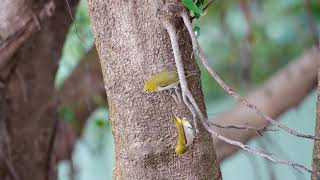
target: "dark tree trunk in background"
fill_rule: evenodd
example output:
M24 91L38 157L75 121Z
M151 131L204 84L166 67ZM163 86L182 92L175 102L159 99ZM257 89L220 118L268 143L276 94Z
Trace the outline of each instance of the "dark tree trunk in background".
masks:
M43 19L41 13L52 10L53 9L45 9L47 4L51 1L11 0L4 0L0 5L1 22L0 28L1 40L0 38L1 49L8 42L12 42L6 48L20 47L14 54L6 55L0 62L4 62L0 72L1 78L0 101L0 126L1 130L0 141L0 179L17 179L18 176L23 180L41 180L48 179L48 175L50 155L50 143L52 138L54 126L57 121L57 99L54 87L54 78L56 73L58 62L67 31L71 22L64 1L56 0L52 2L55 8L49 18ZM71 7L75 7L76 1L69 1ZM0 51L1 56L5 51Z
M63 84L62 88L59 92L59 96L61 100L61 105L70 107L75 113L76 122L77 130L77 134L80 135L81 131L85 124L87 119L92 112L100 105L106 105L106 97L104 87L102 74L101 67L97 53L96 49L94 46L88 53L81 61L74 71Z
M212 143L211 135L206 132L202 126L194 144L185 155L177 155L174 151L176 143L176 129L173 119L172 111L181 116L186 116L190 121L192 117L186 108L179 108L168 94L160 93L144 94L143 89L143 84L150 76L165 69L176 70L169 37L156 16L158 10L167 2L180 3L174 0L161 1L157 0L146 1L134 0L109 0L103 1L89 0L89 12L96 40L96 44L102 67L110 114L115 144L115 166L113 174L114 179L221 179L221 174ZM191 59L192 47L188 33L181 20L177 25L179 42L186 70L198 70L195 60ZM205 108L198 75L189 79L189 86L202 110L205 112Z
M313 156L313 165L312 163L313 171L315 172L312 176L312 180L319 180L318 177L320 177L320 141L315 141L314 145ZM316 123L315 134L316 136L320 136L320 63L318 63L318 94L317 98L316 115Z
M61 106L71 108L75 115L75 119L71 122L61 121L58 131L58 136L56 141L55 150L55 157L57 161L65 159L70 159L73 151L74 146L76 141L80 136L88 118L91 114L97 107L102 106L106 106L106 96L104 88L103 79L101 70L101 66L99 60L96 49L94 46L83 59L70 76L64 82L61 89L58 93L61 101Z

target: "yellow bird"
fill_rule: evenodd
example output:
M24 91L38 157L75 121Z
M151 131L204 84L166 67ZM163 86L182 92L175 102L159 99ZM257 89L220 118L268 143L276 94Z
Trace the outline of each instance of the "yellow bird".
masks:
M144 88L143 88L145 92L151 92L168 90L174 88L175 88L179 85L179 81L178 74L176 71L171 71L165 70L163 71L158 73L154 75L144 84ZM198 72L186 71L186 72L186 78L190 77L190 76L198 74L196 73Z
M193 129L190 123L183 118L181 120L180 118L175 116L175 121L177 129L178 129L177 144L175 151L178 154L184 154L187 150L192 144L195 137Z

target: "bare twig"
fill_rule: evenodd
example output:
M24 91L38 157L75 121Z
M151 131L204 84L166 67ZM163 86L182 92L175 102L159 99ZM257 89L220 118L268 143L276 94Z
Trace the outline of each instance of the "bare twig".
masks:
M211 0L204 8L203 11L205 11L209 6L210 8L210 6L214 1L215 3L215 0Z
M264 151L252 148L249 146L237 141L232 140L226 137L219 134L209 127L207 123L204 123L205 128L212 134L221 140L229 144L240 147L243 150L251 153L261 157L270 161L276 164L283 164L291 167L298 170L301 169L302 169L312 174L313 172L312 170L308 168L301 164L295 162L284 160L278 159L278 158L268 154L269 153L264 152Z
M176 33L175 27L169 22L168 21L164 21L163 24L168 33L170 37L172 47L176 64L177 70L181 88L182 98L184 102L192 113L193 117L194 125L197 132L198 130L198 128L196 120L196 113L194 109L193 109L188 101L190 96L192 97L192 96L188 88L182 61L181 54L177 38Z
M234 129L247 130L251 130L255 131L261 136L262 136L262 132L267 131L277 131L280 129L276 128L269 128L266 126L262 128L252 127L254 126L242 125L223 125L213 122L208 123L214 126L219 128Z
M277 72L267 81L261 86L250 92L245 98L250 102L255 102L260 109L271 117L276 119L289 109L297 107L306 96L316 87L317 71L317 63L320 55L315 48L311 48L298 57L293 59L286 67ZM222 124L235 124L248 125L260 128L265 126L272 127L268 121L263 120L252 111L241 104L237 103L224 112L213 118L210 118L210 121ZM237 150L236 148L214 137L213 137L219 161L221 162L225 159L232 156ZM236 137L239 142L245 143L254 138L257 134L251 131L220 129L216 130L223 135L232 137ZM264 139L269 136L264 136ZM302 72L304 76L301 76ZM319 134L315 135L319 137ZM274 147L279 147L275 145Z
M181 12L181 16L188 30L191 37L194 50L198 55L201 61L206 69L211 75L220 85L229 95L233 97L240 103L241 103L251 109L256 113L263 119L268 121L272 124L281 129L295 136L304 138L320 140L320 138L312 135L309 135L303 134L295 130L291 129L285 125L276 121L269 116L263 113L258 107L253 104L250 103L244 98L238 94L220 78L218 74L211 67L200 47L192 28L192 26L187 13L185 10Z
M206 9L214 2L215 2L215 0L211 0L203 9L203 11L204 13ZM191 16L191 21L192 21L196 18L194 15L192 18Z
M74 24L75 30L75 32L79 39L84 45L87 49L89 46L81 37L78 31L77 22L75 20L70 6L68 0L65 0L65 1L67 5L68 10L70 17Z
M205 118L195 100L189 90L187 84L182 61L176 33L171 21L172 19L163 18L162 21L163 25L167 31L169 35L173 50L175 60L177 68L182 94L183 100L184 102L192 113L195 123L197 115L198 116L202 124L207 131L221 140L232 145L239 147L245 151L252 153L268 160L274 163L287 165L297 170L302 169L308 172L312 173L312 170L308 168L301 164L289 161L279 159L268 153L262 150L258 150L251 147L240 142L232 140L216 132L208 123L207 119ZM173 10L174 12L181 10L183 19L188 18L186 11L182 9L182 10L177 7L173 7L169 5L163 12L167 13ZM192 27L190 25L193 35ZM189 18L188 21L191 25Z

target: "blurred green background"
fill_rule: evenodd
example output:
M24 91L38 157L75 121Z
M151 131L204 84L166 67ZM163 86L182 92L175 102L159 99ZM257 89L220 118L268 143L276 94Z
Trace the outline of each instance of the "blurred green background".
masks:
M248 37L248 28L246 19L238 1L216 0L207 10L206 15L192 23L200 27L200 34L199 41L211 64L228 84L232 84L235 89L242 94L246 94L247 90L259 86L275 72L283 67L305 50L313 46L312 34L308 28L305 2L301 0L270 0L266 1L260 0L249 0L252 18L251 22L250 49L251 65L249 71L244 75L245 68L243 64L244 54L244 45ZM88 120L81 138L77 143L73 155L73 164L76 180L100 180L111 179L114 160L114 148L111 130L108 120L108 112L106 107L101 106L94 111ZM282 165L275 165L260 158L244 152L241 152L222 163L222 173L225 180L241 179L251 180L260 179L265 180L274 179L310 179L310 174L297 171ZM71 27L65 43L55 83L58 91L66 78L68 78L81 59L94 45L94 41L87 12L86 0L82 0L77 9L75 21ZM254 139L250 144L273 152L283 159L294 160L307 166L311 166L312 141L293 137L281 132L266 133L262 138ZM280 119L283 123L288 124L293 128L309 134L314 133L316 94L312 93L297 108L293 109L282 115ZM216 114L228 108L234 103L211 77L202 69L201 78L202 86L209 114ZM69 161L62 161L57 168L59 180L71 180L70 175L71 167ZM320 1L314 0L311 8L316 28L318 27L320 18ZM66 111L61 114L67 120L72 112Z

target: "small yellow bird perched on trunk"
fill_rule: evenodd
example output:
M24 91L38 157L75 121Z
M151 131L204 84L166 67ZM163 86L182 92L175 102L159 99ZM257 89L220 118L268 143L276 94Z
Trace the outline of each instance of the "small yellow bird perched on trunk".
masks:
M175 151L178 154L184 154L187 150L192 144L195 137L193 129L190 123L183 118L181 120L180 118L175 116L175 121L177 129L178 129L177 144Z
M163 71L158 73L154 75L144 84L144 88L143 88L145 92L151 92L168 90L174 88L175 88L179 85L179 81L178 74L176 71L171 71L165 70ZM189 71L185 71L186 75L186 79L187 78L198 73L197 71L195 72Z

